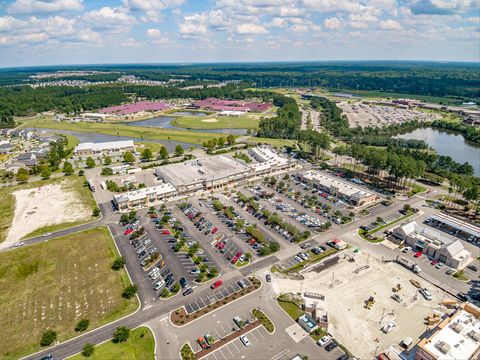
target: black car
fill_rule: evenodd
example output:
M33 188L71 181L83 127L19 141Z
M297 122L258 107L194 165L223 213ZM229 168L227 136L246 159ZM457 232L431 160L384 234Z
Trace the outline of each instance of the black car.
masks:
M193 289L191 288L189 288L185 290L182 294L184 296L186 296L192 293L193 293Z
M182 277L179 282L180 282L181 287L184 288L188 286L188 281L184 278Z
M327 351L331 351L337 347L338 345L335 340L332 340L330 343L325 346L325 350Z
M348 360L349 358L349 356L348 355L344 353L345 354L342 354L339 358L338 356L337 360Z
M475 272L479 271L478 270L478 268L474 265L470 264L472 265L468 265L467 268Z
M147 254L146 251L142 251L142 252L138 254L138 258L141 258Z
M45 356L40 359L41 360L52 360L54 359L53 355L49 354Z
M266 280L267 282L271 282L271 275L270 274L266 274Z

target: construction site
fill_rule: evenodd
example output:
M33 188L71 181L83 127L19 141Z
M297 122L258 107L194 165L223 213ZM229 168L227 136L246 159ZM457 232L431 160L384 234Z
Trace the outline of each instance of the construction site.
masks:
M442 314L449 311L445 306L450 300L448 295L422 279L412 272L393 262L385 263L366 254L350 251L341 254L339 263L324 270L313 269L303 273L304 280L281 279L274 277L272 284L276 293L302 293L306 303L310 302L309 306L317 306L318 311L328 316L328 331L343 344L358 358L371 358L389 349L399 353L405 350L401 346L402 342L411 337L412 346L419 341L421 337L439 322ZM314 304L304 294L315 293L325 300Z

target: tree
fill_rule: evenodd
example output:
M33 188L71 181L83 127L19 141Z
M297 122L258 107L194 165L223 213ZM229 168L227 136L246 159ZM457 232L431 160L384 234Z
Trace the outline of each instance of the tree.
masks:
M163 146L162 146L159 151L159 157L162 159L167 159L169 155L168 150Z
M42 335L40 345L44 347L47 346L48 346L55 342L57 338L57 332L53 330L46 330Z
M104 165L108 165L107 166L111 164L112 162L112 160L110 156L106 156L104 160Z
M83 347L82 356L87 357L89 357L93 355L95 350L94 345L88 343Z
M76 325L74 330L77 332L81 332L85 331L88 327L90 323L91 322L87 319L81 319Z
M124 162L131 163L133 163L135 161L135 157L134 156L130 151L126 151L123 156Z
M172 288L172 292L175 293L177 293L180 289L180 284L177 282L176 281Z
M234 145L235 143L235 139L234 135L230 134L231 135L228 135L226 140L227 140L228 145Z
M125 257L121 256L123 257L117 257L114 261L111 267L113 270L117 271L121 269L126 263L126 261Z
M95 161L92 157L88 157L86 160L86 167L90 169L90 168L94 168L96 164L95 165Z
M175 154L176 156L180 156L184 154L184 150L182 146L181 145L177 145L175 148Z
M24 168L19 168L17 172L16 177L17 181L21 182L25 182L28 181L29 177L29 171Z
M78 174L79 176L83 176L85 172L83 171L85 170L79 170Z
M74 171L73 167L71 163L67 161L65 161L63 167L63 171L66 176L72 175L74 172Z
M49 167L46 166L42 169L41 174L42 179L49 179L51 174L51 171Z
M136 294L137 290L137 285L133 284L134 285L130 285L125 288L122 294L122 297L128 300L129 299L130 299Z
M129 215L125 213L124 212L121 216L120 221L120 223L124 224L128 222L129 222Z
M150 148L146 148L142 151L141 158L144 160L151 160L153 156L152 152Z
M102 167L101 174L103 176L108 176L113 175L113 171L112 169L108 167L104 167L103 169Z
M136 220L137 212L134 210L133 210L129 212L128 217L129 221L133 221L135 218Z
M130 329L129 329L125 327L117 327L115 331L112 340L113 343L122 343L127 341L130 335Z
M95 207L92 212L92 216L95 217L99 216L100 214L100 209L97 207Z
M221 137L218 139L218 145L219 147L223 147L225 144L225 138Z

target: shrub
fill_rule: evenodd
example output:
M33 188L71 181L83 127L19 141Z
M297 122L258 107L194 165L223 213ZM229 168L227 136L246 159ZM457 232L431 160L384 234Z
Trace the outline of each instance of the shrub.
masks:
M46 330L42 335L41 341L40 344L42 346L48 346L55 342L57 338L57 332L53 330Z
M81 332L85 331L88 327L90 323L91 322L87 319L81 319L76 325L74 330L77 332Z
M125 288L122 294L122 297L128 300L129 299L130 299L136 294L137 290L137 285L133 284L134 285L130 285Z
M123 257L117 257L114 261L111 268L116 271L120 270L126 263L126 259Z
M127 341L130 335L130 329L129 329L125 327L117 327L115 331L112 340L112 342L117 343L122 343Z
M89 357L93 355L95 349L93 345L89 343L86 343L81 354L85 357Z

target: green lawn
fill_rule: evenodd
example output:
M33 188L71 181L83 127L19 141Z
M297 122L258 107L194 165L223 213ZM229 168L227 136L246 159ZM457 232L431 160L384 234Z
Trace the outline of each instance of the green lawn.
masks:
M191 129L216 129L249 128L258 128L260 117L258 116L247 115L238 117L232 116L217 116L215 117L211 116L199 117L201 116L178 117L172 121L172 125L179 127ZM212 119L216 120L216 122L208 122L201 120Z
M102 227L88 230L37 244L0 253L0 320L3 325L0 329L0 337L7 340L0 347L0 359L15 359L40 350L40 338L45 330L49 329L57 331L59 341L64 341L77 335L73 328L81 318L90 320L88 331L131 313L139 306L135 297L129 301L121 297L123 290L130 283L125 270L115 271L111 269L112 261L119 255L107 228Z
M0 242L2 242L7 238L8 230L11 225L13 219L15 206L15 198L12 192L14 188L10 187L0 188L0 197L3 201L0 201L0 212L3 216L0 216Z
M130 331L130 338L124 343L118 343L116 344L110 341L106 342L95 347L93 356L89 357L88 359L95 360L143 360L154 359L155 347L155 343L153 335L149 328L145 327L140 327ZM78 354L68 359L72 360L84 360L88 358Z
M293 320L296 321L300 316L304 314L304 311L295 304L291 302L281 301L282 300L277 300L278 303Z
M212 133L198 132L194 132L186 130L178 130L155 128L148 128L137 126L131 126L113 123L93 123L83 122L77 123L55 122L50 119L41 119L28 122L27 126L34 126L44 128L84 132L88 132L112 135L117 136L124 136L136 138L143 138L146 142L150 139L168 140L200 144L212 138Z
M68 142L67 149L71 149L73 150L80 142L80 140L76 137L72 135L66 134L60 134L64 136L65 136Z

